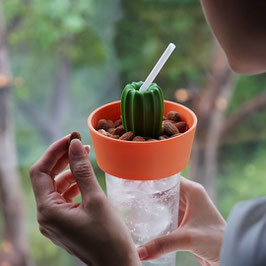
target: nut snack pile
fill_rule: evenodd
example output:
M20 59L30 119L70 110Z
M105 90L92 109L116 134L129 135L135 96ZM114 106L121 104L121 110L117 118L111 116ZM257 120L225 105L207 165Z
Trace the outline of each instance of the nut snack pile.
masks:
M102 119L98 121L97 128L98 132L105 136L116 139L127 141L131 141L146 142L158 140L164 140L170 138L175 137L185 132L188 128L186 122L182 121L178 113L174 111L170 111L167 115L163 117L161 132L161 135L156 139L149 137L138 136L134 136L132 131L125 132L121 120L114 121Z

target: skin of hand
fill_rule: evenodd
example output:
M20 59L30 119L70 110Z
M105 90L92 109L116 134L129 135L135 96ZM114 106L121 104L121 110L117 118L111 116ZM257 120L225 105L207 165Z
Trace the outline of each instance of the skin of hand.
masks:
M98 183L89 160L89 147L84 147L80 141L76 139L72 140L69 147L69 136L67 136L52 144L37 162L30 168L30 174L37 205L39 227L42 234L67 251L71 254L76 256L88 265L95 266L118 265L133 266L140 265L140 261L132 240L128 231L125 225L107 199L104 193ZM73 199L81 192L82 203L74 203ZM63 171L69 163L70 170ZM56 178L59 173L62 174Z
M224 231L227 224L209 197L203 186L195 182L193 182L181 177L180 189L179 216L179 228L170 234L155 239L138 248L139 255L141 260L148 260L158 258L168 253L176 251L189 251L193 253L201 264L205 266L213 266L219 265L219 256L223 240Z
M265 15L266 9L266 1L234 0L200 0L204 9L207 20L213 32L226 54L230 65L233 71L242 74L257 74L266 71L266 55L265 51L266 43L266 33L265 35L266 21Z

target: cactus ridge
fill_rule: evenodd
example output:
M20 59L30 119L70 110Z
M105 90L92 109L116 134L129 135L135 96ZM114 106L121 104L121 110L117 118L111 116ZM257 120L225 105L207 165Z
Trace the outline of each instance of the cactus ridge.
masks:
M136 137L138 134L139 136L157 138L161 133L162 120L163 116L164 108L164 99L162 91L157 84L153 83L150 86L146 91L142 92L138 91L143 83L142 81L139 82L135 82L126 85L122 93L121 98L121 106L122 122L123 126L126 131L132 131Z

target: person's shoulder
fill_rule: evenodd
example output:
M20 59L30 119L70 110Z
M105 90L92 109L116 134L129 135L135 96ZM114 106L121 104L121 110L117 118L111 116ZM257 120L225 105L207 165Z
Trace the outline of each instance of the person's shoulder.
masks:
M266 244L266 197L259 197L254 199L237 203L230 214L224 238L224 242L221 254L221 265L226 266L261 266L266 265L266 255L263 248Z
M229 217L229 221L232 217L236 217L235 216L244 218L245 217L249 217L249 219L251 214L253 218L258 218L264 216L266 217L266 197L258 197L251 200L245 201L240 202L235 205Z
M250 206L256 204L254 205L260 204L264 204L266 201L266 196L259 196L255 198L250 200L242 201L238 202L235 206L235 207L240 206L247 205L245 206Z

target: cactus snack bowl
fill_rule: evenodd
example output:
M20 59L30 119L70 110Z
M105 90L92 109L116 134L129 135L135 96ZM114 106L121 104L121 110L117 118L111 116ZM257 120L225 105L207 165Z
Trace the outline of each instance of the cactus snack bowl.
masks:
M186 122L188 126L188 130L184 133L175 137L163 140L157 140L150 142L133 142L110 138L99 133L96 128L99 120L103 119L115 121L121 118L121 101L116 101L100 107L90 114L88 120L88 124L96 157L97 163L102 170L110 175L126 179L139 180L155 180L170 176L180 172L187 166L189 160L197 122L196 116L191 110L184 106L174 102L161 100L164 105L164 116L170 111L175 111L180 114L182 121Z

